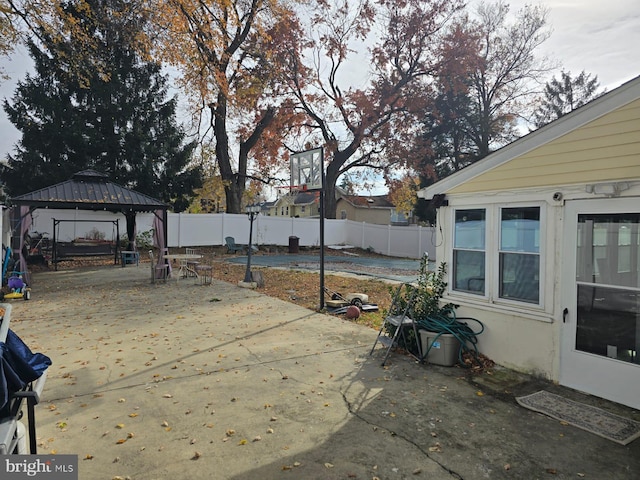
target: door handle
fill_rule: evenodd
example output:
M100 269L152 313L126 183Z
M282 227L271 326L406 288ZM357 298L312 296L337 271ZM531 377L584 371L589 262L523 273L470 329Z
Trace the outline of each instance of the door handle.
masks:
M563 313L562 311L563 319L563 323L566 323L566 319L569 313L569 312L568 308L564 308Z

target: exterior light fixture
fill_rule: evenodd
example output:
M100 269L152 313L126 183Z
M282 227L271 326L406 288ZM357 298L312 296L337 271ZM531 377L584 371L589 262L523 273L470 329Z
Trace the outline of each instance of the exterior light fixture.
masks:
M254 205L248 205L246 208L246 212L248 216L250 223L249 239L248 246L247 259L247 263L245 275L244 280L245 283L252 283L251 267L252 245L252 237L253 223L256 217L259 213L261 208L260 205Z

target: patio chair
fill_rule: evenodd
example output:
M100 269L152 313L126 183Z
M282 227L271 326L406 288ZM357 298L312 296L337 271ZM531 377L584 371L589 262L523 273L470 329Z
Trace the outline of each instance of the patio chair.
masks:
M229 237L225 237L225 240L227 248L227 253L246 252L246 246L236 244L235 241L234 237L228 236Z
M51 359L40 353L33 353L27 345L9 328L11 312L11 306L4 304L5 311L0 323L0 454L37 454L37 442L35 412L35 407L40 401L47 375L47 369L51 364ZM26 402L28 427L29 447L27 452L26 434L24 425L20 420L25 418L22 414L23 402Z
M185 267L186 276L191 277L197 277L196 267L201 263L197 260L187 260ZM198 255L201 253L195 249L189 248L185 248L185 253L188 255Z
M213 266L209 264L198 263L195 267L195 273L196 273L201 285L210 285L212 282L212 276Z

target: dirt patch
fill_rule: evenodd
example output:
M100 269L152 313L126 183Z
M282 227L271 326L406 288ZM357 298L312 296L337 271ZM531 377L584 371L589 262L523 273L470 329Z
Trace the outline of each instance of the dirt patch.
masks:
M320 295L319 274L315 272L306 272L295 269L265 268L260 268L265 282L265 286L257 290L267 295L317 311L320 305ZM376 328L380 326L383 311L389 307L391 301L390 284L373 278L326 274L324 284L328 289L345 295L349 293L364 293L368 295L370 301L379 305L379 311L363 313L356 322ZM217 261L214 267L213 278L232 283L236 283L244 279L246 266ZM325 300L329 299L325 295Z

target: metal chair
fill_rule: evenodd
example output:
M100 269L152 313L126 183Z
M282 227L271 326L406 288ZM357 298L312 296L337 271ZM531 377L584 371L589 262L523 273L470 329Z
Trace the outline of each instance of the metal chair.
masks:
M195 267L195 271L196 275L199 280L201 285L210 285L212 282L212 276L213 266L209 264L198 263Z
M192 277L196 277L197 275L196 267L201 263L196 260L187 260L185 266L186 276ZM189 248L185 248L185 253L189 255L199 255L199 251L195 249Z

